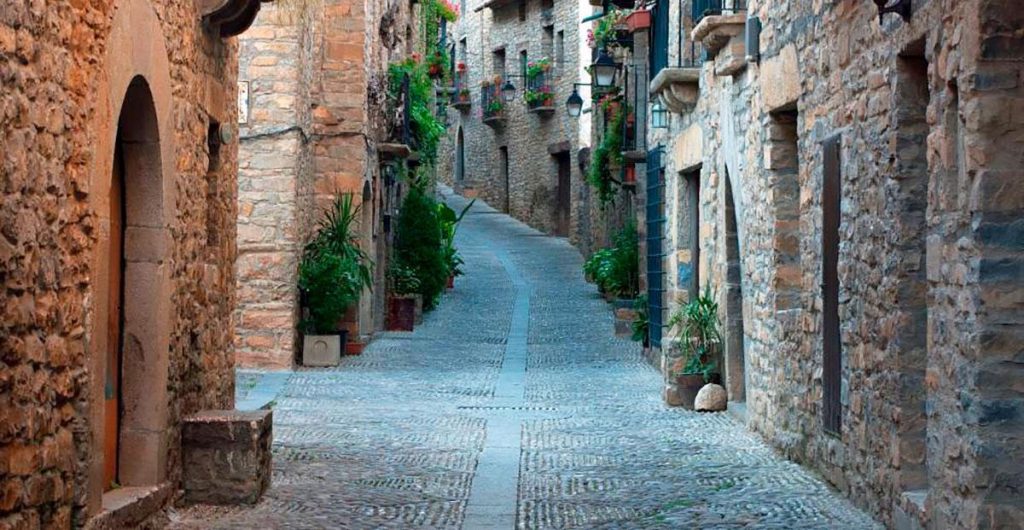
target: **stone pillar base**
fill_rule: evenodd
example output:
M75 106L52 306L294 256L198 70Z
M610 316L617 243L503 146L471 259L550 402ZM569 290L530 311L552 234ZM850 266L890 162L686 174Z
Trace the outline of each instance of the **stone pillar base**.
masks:
M248 411L231 411L206 411L184 418L182 429L184 502L189 503L218 504L255 504L270 485L271 471L272 415L270 410Z

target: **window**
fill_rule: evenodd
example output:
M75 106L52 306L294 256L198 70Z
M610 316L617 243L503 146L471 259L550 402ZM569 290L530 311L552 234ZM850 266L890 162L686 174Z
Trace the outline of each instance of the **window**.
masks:
M556 67L561 75L565 65L565 46L564 31L558 31L555 43Z
M525 79L527 73L528 63L528 55L526 50L520 51L520 70L519 75Z
M520 0L518 7L518 16L520 22L526 21L527 17L527 11L526 0Z
M670 4L669 0L657 0L654 10L654 20L652 26L652 44L650 48L650 77L652 78L658 74L662 69L668 66L668 53L670 9Z
M554 45L554 30L553 26L546 26L543 28L542 43L542 56L545 58L552 59L554 53L553 49Z
M679 215L679 219L686 219L687 224L688 246L690 253L690 280L687 286L690 301L696 299L700 293L699 265L700 261L700 239L699 235L700 227L700 168L686 172L682 175L686 185L686 199L687 213Z
M459 47L458 56L460 62L467 63L467 38L462 38L459 43Z
M495 75L499 76L504 77L505 73L505 67L506 53L504 48L494 50L492 59L493 61L493 70Z
M822 211L822 289L823 313L822 317L823 351L822 379L823 391L823 427L827 432L838 434L841 428L842 409L840 399L842 366L841 357L840 325L838 312L839 298L838 263L839 249L841 178L840 137L836 136L823 141L823 179L821 195Z

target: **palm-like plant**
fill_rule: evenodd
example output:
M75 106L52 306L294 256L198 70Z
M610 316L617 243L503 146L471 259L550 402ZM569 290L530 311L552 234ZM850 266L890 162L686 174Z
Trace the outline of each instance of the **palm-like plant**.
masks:
M710 288L706 287L704 293L691 300L673 314L668 323L669 329L681 328L681 346L685 355L685 364L682 374L701 374L707 382L715 368L714 357L717 352L722 340L719 330L718 305L711 295Z

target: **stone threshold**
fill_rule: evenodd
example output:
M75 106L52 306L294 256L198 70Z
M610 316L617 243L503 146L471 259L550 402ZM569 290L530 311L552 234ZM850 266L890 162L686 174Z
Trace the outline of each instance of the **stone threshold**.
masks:
M165 482L154 486L130 487L121 487L104 493L102 500L102 511L87 522L84 528L88 530L112 530L137 527L149 518L157 513L167 505L173 492L171 483Z

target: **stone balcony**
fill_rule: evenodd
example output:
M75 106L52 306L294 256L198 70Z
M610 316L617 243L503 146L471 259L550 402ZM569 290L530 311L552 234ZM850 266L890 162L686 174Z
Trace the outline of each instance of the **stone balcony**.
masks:
M709 55L715 57L715 75L733 75L743 70L746 65L744 34L746 23L746 14L739 13L709 16L703 17L691 33L691 38L701 43Z
M701 69L696 67L686 67L682 68L665 68L660 71L651 82L649 86L649 92L652 96L660 98L663 104L672 112L679 114L691 110L696 104L699 97Z

